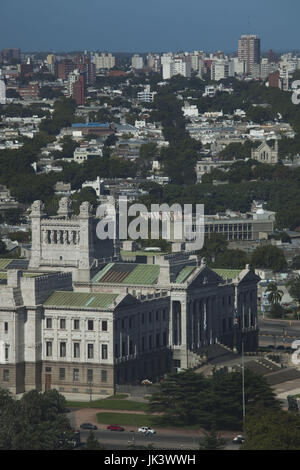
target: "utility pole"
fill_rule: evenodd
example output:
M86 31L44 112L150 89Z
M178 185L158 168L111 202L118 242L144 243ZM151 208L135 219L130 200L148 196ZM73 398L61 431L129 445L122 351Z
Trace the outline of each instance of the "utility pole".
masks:
M242 345L242 393L243 413L243 429L245 426L245 417L246 413L245 406L245 376L244 357L244 326L245 328L244 319L244 305L243 308L243 313L242 330L242 334L241 338L242 342L241 347Z

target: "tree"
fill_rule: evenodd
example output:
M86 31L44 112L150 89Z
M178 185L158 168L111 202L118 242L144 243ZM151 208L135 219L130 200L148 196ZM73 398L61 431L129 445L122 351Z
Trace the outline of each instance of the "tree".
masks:
M0 254L2 255L7 253L7 251L6 246L1 237L0 238Z
M90 431L87 438L85 450L104 450L104 448L97 440L93 431Z
M292 269L294 269L299 270L300 268L300 255L298 255L294 257L292 261Z
M269 313L270 317L275 319L282 318L284 317L286 312L284 308L278 303L272 303Z
M300 275L296 275L295 277L289 280L286 284L288 291L292 298L299 304L300 304Z
M151 412L163 412L163 415L154 419L166 425L190 425L197 424L207 430L213 431L217 429L240 430L243 422L242 373L238 372L216 374L209 378L188 370L179 373L168 375L164 381L160 383L158 391L151 396L149 404ZM254 407L259 405L267 409L280 410L280 402L276 400L274 392L263 377L245 369L245 395L246 413L250 413Z
M73 155L75 150L78 146L78 142L77 144L70 136L64 136L61 142L62 144L62 149L61 158L73 158Z
M235 250L227 249L223 252L219 253L216 257L214 265L219 268L242 269L249 263L248 256L244 251L237 249Z
M255 249L252 255L251 259L251 263L250 263L253 268L259 268L270 269L276 272L285 271L287 268L287 262L284 255L284 252L276 246L269 245L267 246L260 246Z
M39 94L41 98L50 99L50 100L53 99L63 96L61 91L60 90L56 90L51 87L47 85L48 86L42 86L39 91Z
M55 391L40 393L35 390L25 393L22 398L17 400L8 393L0 390L0 450L42 450L71 449L70 442L73 436L73 432L68 419L62 412L61 406L64 402L64 397L62 397Z
M265 410L261 408L258 413L246 417L246 423L245 427L246 437L245 441L241 448L243 450L300 450L300 416L297 414L292 412L280 410L281 411Z
M226 239L223 235L216 233L212 233L210 237L205 239L204 246L200 253L203 257L207 258L207 260L213 263L219 258L225 254L227 250L228 244L228 243Z
M226 446L226 442L225 439L221 438L219 434L214 430L205 433L205 437L200 441L199 445L199 449L202 450L222 450Z
M197 410L203 393L208 391L208 380L201 374L196 374L190 371L184 371L184 372L169 374L166 379L160 383L158 392L153 394L150 398L149 406L151 411L165 412L160 420L166 423L176 425L191 425L197 423Z
M97 198L96 192L92 187L86 186L88 187L85 187L80 191L76 193L71 196L72 203L72 207L75 213L79 215L80 206L83 202L87 201L91 203L95 210L95 207L96 209L98 199Z
M269 284L266 290L269 294L268 295L268 300L272 305L277 304L279 304L284 294L285 293L281 290L279 290L276 284L276 283L273 282Z

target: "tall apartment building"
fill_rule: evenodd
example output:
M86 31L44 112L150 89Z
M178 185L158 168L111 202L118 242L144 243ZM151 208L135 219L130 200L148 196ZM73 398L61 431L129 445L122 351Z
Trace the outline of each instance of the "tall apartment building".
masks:
M4 80L2 78L2 73L0 69L0 104L6 104L6 86Z
M135 54L132 58L131 64L133 69L143 69L144 65L144 62L143 57L139 56L140 55Z
M191 77L191 70L192 70L190 57L186 56L187 57L176 58L164 61L163 66L163 79L166 80L171 78L176 75L181 75L185 77Z
M219 81L226 78L234 76L234 65L232 61L228 60L218 59L219 60L215 60L212 62L211 71L211 80L218 81Z
M76 66L76 68L84 77L84 81L87 86L90 86L94 84L96 80L96 66L89 55L80 55L75 57L74 62Z
M260 44L260 38L256 35L242 35L239 41L238 46L238 57L240 62L246 62L246 74L252 74L253 68L255 64L260 64L261 51Z
M269 74L269 86L272 87L277 88L281 88L281 86L280 71L278 70L275 71Z
M94 56L94 62L96 67L96 71L98 71L101 69L110 69L116 66L116 60L114 56L110 53L101 53L101 55L100 56L97 52Z
M57 65L57 75L59 79L63 79L63 80L67 79L68 75L75 69L75 65L73 61L70 59L65 59Z
M72 97L76 102L79 106L83 106L85 102L85 82L83 74L78 70L77 69L75 70L69 74L68 78L68 82L67 89L68 97Z
M147 68L152 71L158 73L162 72L161 71L161 59L159 54L152 55L151 53L147 55Z

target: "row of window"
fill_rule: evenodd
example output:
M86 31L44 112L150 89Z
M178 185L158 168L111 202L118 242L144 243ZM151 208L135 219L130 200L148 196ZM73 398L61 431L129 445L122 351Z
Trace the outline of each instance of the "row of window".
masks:
M141 353L147 350L151 350L155 348L163 347L167 346L168 342L168 332L164 331L161 339L161 334L157 333L155 336L151 335L147 337L143 336L141 339ZM120 346L117 342L115 345L115 358L123 357L134 354L134 343L130 339L129 344L123 340Z
M87 382L92 383L94 380L94 370L92 369L87 369ZM73 381L77 381L76 382L80 381L80 371L78 368L74 368L73 371ZM66 379L66 372L65 368L59 368L59 380L62 381ZM101 370L100 374L102 383L106 383L107 381L107 370Z
M163 321L167 321L168 319L168 309L163 309L162 311L158 310L154 312L151 311L146 313L142 313L137 317L141 319L141 324L143 325L147 323L151 324L151 323L155 321L158 322L162 320ZM130 316L132 317L126 317L120 320L117 320L117 328L119 328L119 321L121 326L123 330L127 328L127 327L130 329L135 327L136 326L135 321L135 316Z
M88 320L87 323L87 329L90 331L94 331L95 324L94 320ZM48 329L52 329L53 327L53 319L47 316L46 321L46 328ZM66 319L64 318L60 318L59 321L59 328L65 330L66 328ZM74 319L73 322L73 329L76 330L80 330L80 319ZM101 324L101 330L103 331L107 331L108 326L108 322L106 321L102 321Z
M81 346L79 342L73 342L72 358L76 359L80 358L81 350ZM66 357L67 351L67 342L59 342L59 357L62 358ZM95 348L93 343L87 343L87 355L88 359L94 359L94 352ZM53 341L46 341L46 357L52 357L53 353ZM104 360L108 359L108 345L102 343L101 348L101 358Z
M213 225L205 225L205 232L233 232L252 231L252 224L217 224Z

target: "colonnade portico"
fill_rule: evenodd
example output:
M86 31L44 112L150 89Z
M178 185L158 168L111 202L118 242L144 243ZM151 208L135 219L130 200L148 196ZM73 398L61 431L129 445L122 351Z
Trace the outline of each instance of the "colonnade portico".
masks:
M42 229L42 241L43 245L79 245L80 241L80 230L73 230L61 228L53 229L49 229L45 228L47 229Z
M211 344L215 341L217 329L214 331L212 306L214 305L214 299L207 297L197 299L189 300L185 298L178 299L174 298L171 301L170 328L170 333L169 343L174 352L174 358L180 361L180 367L184 368L188 367L188 351L198 351L202 348Z

